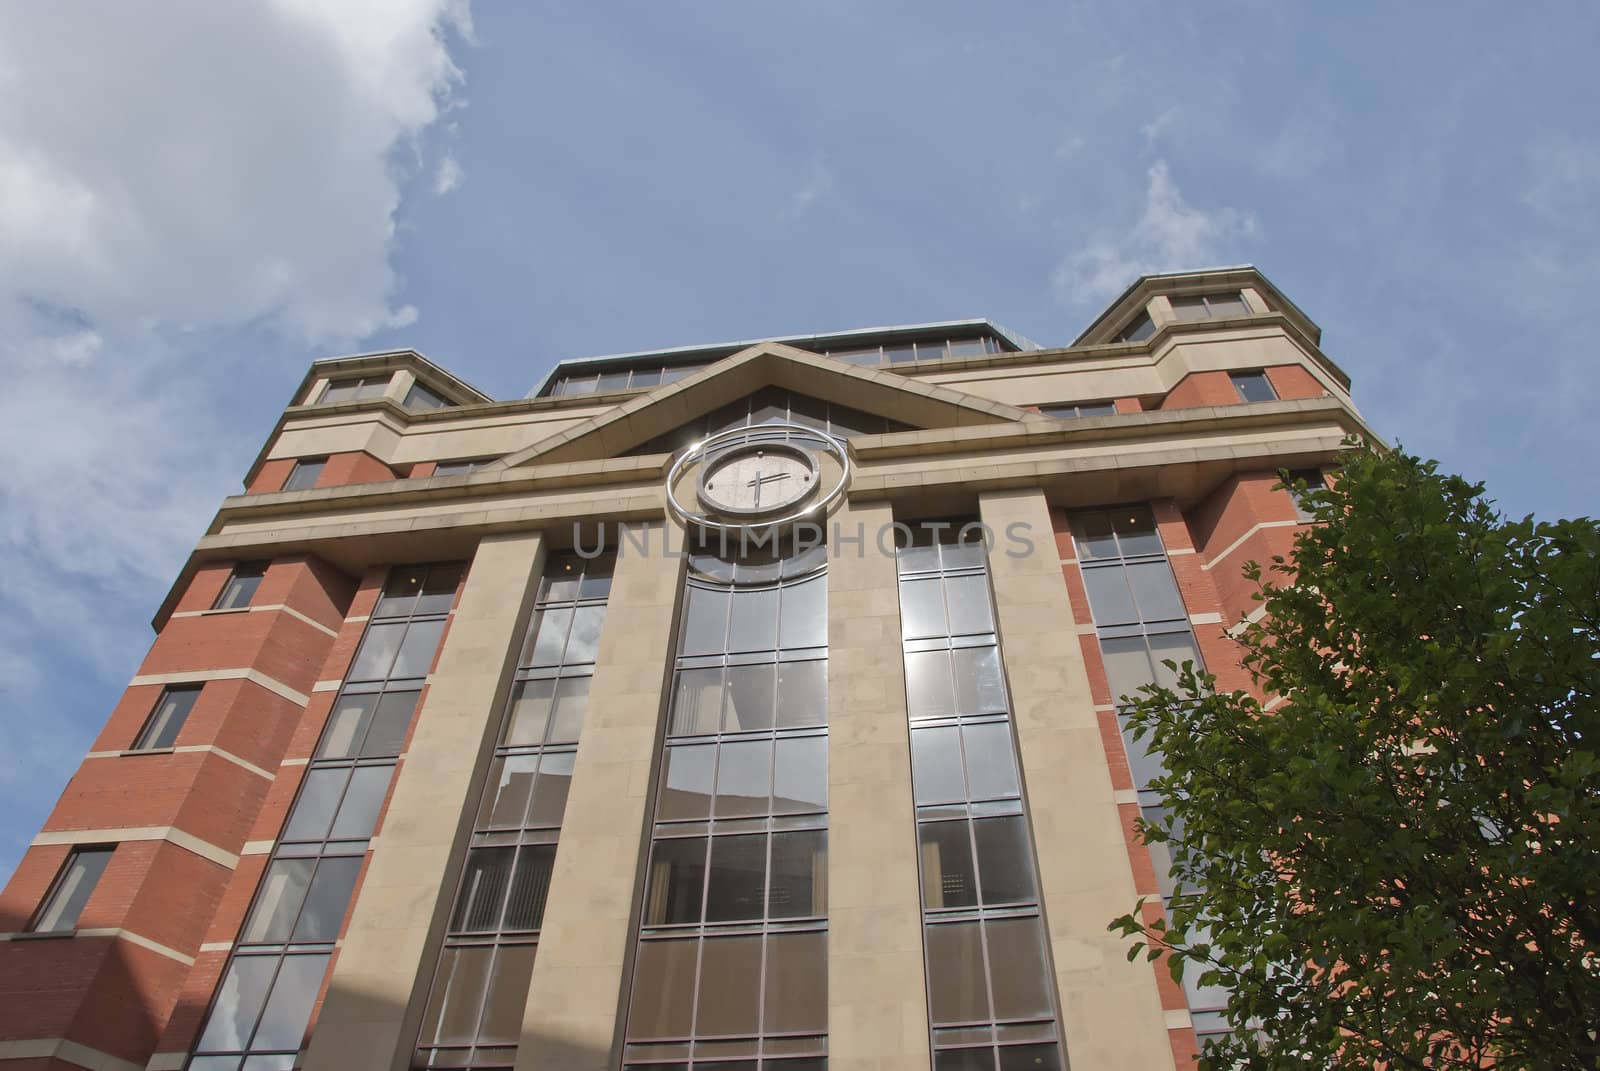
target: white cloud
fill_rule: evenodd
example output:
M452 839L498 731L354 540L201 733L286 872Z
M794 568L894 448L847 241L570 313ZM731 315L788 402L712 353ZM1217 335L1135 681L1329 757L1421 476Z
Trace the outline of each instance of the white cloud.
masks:
M447 153L440 160L435 173L434 191L436 195L442 196L459 187L465 176L462 167L455 158Z
M1148 182L1141 215L1127 231L1114 237L1101 237L1066 259L1056 270L1053 281L1064 297L1075 305L1102 302L1114 296L1140 275L1159 272L1191 270L1212 266L1231 258L1228 253L1256 234L1257 226L1252 214L1225 207L1211 210L1196 209L1186 202L1165 161L1159 161L1148 171Z
M398 301L392 255L402 184L428 169L429 137L463 81L449 51L449 32L470 41L469 13L459 0L279 0L244 6L175 0L155 14L140 5L29 4L9 11L0 44L0 374L0 458L0 682L10 720L52 728L9 734L10 753L0 767L0 808L32 816L91 727L64 723L40 671L99 678L111 694L148 635L137 626L223 493L233 489L254 434L229 425L227 388L234 338L273 339L295 376L309 348L341 349L382 328L414 322L418 310Z
M789 218L795 217L805 213L817 202L832 192L835 186L835 176L825 156L819 155L810 160L802 185L791 197L782 216Z

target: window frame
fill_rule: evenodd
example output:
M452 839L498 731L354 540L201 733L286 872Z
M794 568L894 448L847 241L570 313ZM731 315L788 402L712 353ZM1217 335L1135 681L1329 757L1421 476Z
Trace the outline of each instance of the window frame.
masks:
M1281 400L1275 387L1264 369L1250 369L1229 371L1230 382L1240 402L1246 404L1253 404ZM1265 387L1270 396L1265 398L1250 398L1243 383L1253 384L1257 382Z
M413 411L424 412L453 407L455 403L428 385L415 379L408 389L401 403L402 408ZM414 405L414 400L420 395L432 400L430 404Z
M286 492L314 489L324 472L330 457L326 455L296 458L293 466L286 477L280 490ZM295 483L301 473L315 469L309 481L299 485Z
M1241 290L1224 290L1201 293L1168 295L1168 303L1177 322L1189 323L1210 319L1225 319L1253 315L1253 310ZM1198 315L1184 315L1180 310L1198 310ZM1229 306L1225 310L1217 311L1225 304ZM1238 311L1234 306L1240 307L1243 311Z
M1049 404L1040 406L1040 414L1059 419L1078 419L1095 416L1116 415L1116 403L1114 399L1081 402Z
M142 726L127 750L133 752L159 752L172 750L178 737L192 712L204 686L201 682L189 684L170 684L164 687ZM163 708L169 700L178 695L189 695L188 702L177 715L177 723L168 742L161 744L152 743L151 739L164 733L171 716L162 719Z
M1147 308L1132 319L1120 329L1112 339L1117 343L1134 343L1146 341L1156 333L1157 327Z
M270 559L235 562L227 579L214 600L210 610L215 611L241 610L249 608L271 563ZM242 602L229 602L237 589L236 582L254 580Z
M350 403L378 399L385 396L393 379L393 371L379 374L366 374L329 379L313 404L318 406ZM336 391L347 388L353 392L349 397L331 397ZM378 389L373 391L375 385Z
M24 933L69 936L76 933L83 912L103 877L117 847L116 842L106 844L74 845L63 861L46 892L23 928ZM82 899L72 917L69 925L56 924L47 929L41 929L40 925L56 906L57 898L62 895L74 865L87 856L103 856ZM76 888L65 895L76 893Z

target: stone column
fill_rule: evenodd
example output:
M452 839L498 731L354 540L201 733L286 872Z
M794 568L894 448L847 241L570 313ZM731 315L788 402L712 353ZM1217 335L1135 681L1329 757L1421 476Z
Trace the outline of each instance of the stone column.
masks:
M829 620L829 1066L836 1071L926 1071L930 1062L917 852L895 558L877 544L877 533L894 520L888 504L845 508L834 517L834 531L852 539L861 525L865 538L861 544L836 539L829 550Z
M433 958L462 862L460 847L471 817L468 805L479 788L509 682L508 669L532 605L544 557L544 541L538 532L485 537L479 544L424 699L405 758L397 776L305 1060L306 1071L377 1071L408 1066L432 972Z
M650 813L649 789L664 691L673 655L672 626L682 570L680 560L665 553L666 528L660 522L634 526L633 539L622 538L598 652L586 722L582 730L524 1016L516 1066L519 1071L605 1071L616 1066L626 1012L625 985L631 960L644 829ZM636 549L646 541L648 555Z
M980 494L980 516L996 537L989 556L1004 661L1007 672L1063 1020L1062 1027L1068 1058L1074 1068L1171 1069L1174 1063L1153 970L1143 959L1127 962L1127 941L1106 931L1111 920L1129 911L1137 899L1084 663L1044 494L1036 488ZM1031 539L1032 552L1024 554L1007 532Z

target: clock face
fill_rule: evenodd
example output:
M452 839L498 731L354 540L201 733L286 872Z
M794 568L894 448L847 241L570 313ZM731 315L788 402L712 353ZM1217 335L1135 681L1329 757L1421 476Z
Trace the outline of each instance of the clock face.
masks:
M769 443L748 446L726 453L709 463L700 481L699 496L705 505L715 511L742 517L764 516L793 507L809 496L818 483L817 465L807 452L788 446Z

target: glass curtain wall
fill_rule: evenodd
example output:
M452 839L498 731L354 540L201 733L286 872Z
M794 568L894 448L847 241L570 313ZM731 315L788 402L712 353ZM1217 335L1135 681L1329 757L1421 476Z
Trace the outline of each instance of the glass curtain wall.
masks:
M690 1067L735 1071L821 1071L826 1065L827 999L827 621L825 549L787 555L747 554L725 559L706 552L691 556L660 768L627 1026L624 1065L628 1071L687 1071Z
M1136 740L1130 735L1123 697L1134 695L1146 684L1174 686L1178 673L1162 664L1170 660L1177 667L1190 660L1201 670L1203 664L1161 537L1148 507L1136 506L1077 514L1072 520L1077 555L1113 699L1117 703L1123 743L1144 819L1157 824L1167 814L1159 795L1145 787L1163 772L1160 753L1148 749L1148 739ZM1197 984L1198 971L1186 971L1183 983L1195 1031L1201 1036L1227 1029L1220 1010L1226 1007L1226 990ZM1169 873L1171 861L1165 844L1149 846L1163 903L1178 891Z
M464 865L419 1036L414 1068L510 1069L513 1065L580 732L584 722L614 561L610 554L589 558L567 555L550 558L531 616L476 815Z
M416 711L419 694L437 651L464 568L462 564L396 567L388 577L262 879L189 1065L190 1071L289 1071L293 1068L383 802Z
M1065 1067L1035 866L980 529L963 530L959 520L938 531L913 526L914 538L898 552L899 588L922 895L929 1008L935 1071L1040 1071Z

